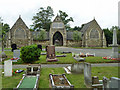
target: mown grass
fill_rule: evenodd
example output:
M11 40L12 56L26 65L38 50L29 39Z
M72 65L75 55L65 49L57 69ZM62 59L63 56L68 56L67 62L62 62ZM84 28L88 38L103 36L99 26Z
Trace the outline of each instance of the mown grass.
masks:
M15 75L15 73L11 76L13 77L5 77L3 74L2 77L2 88L16 88L19 82L22 78L22 74L24 74L24 72L20 73L16 73ZM13 73L14 72L18 69L13 69ZM22 69L20 70L24 70L26 69Z
M41 71L40 79L39 84L39 88L49 88L49 84L50 84L49 80L49 76L50 72L52 74L61 74L65 73L64 69L62 68L42 68ZM104 77L102 76L104 76L108 78L113 77L118 77L118 67L92 67L91 70L92 68L91 73L92 71L92 76L98 76L100 80L101 79ZM2 87L5 88L16 88L18 84L22 77L22 74L24 73L19 73L17 74L16 74L11 77L4 77L4 75L2 75ZM72 85L74 85L75 88L86 88L86 86L84 84L84 75L82 74L66 74L67 79L69 80ZM15 71L16 71L16 69L12 69ZM20 70L24 70L26 69L22 69Z
M92 73L92 76L98 76L100 80L101 79L104 77L102 76L106 76L107 78L114 77L112 76L117 77L118 77L118 67L92 67L92 71L91 69ZM66 72L62 69L64 68L42 68L41 73L40 81L39 88L49 88L49 82L50 84L49 79L49 75L50 73L55 74L62 74ZM67 79L71 82L72 86L73 84L75 88L86 88L86 86L84 84L84 75L82 74L66 74Z
M46 55L41 55L39 59L39 60L33 62L30 64L66 64L79 63L78 61L77 61L73 58L71 53L67 54L66 53L66 57L57 57L59 61L55 62L47 62L46 59ZM86 57L86 58L85 62L92 63L115 63L119 61L114 60L110 60L102 59L102 57ZM5 51L5 52L8 57L6 60L13 58L13 52L9 51ZM13 62L13 64L26 64L28 63L24 63L21 59L16 62ZM62 54L61 54L57 52L56 51L56 55L64 55ZM45 53L45 51L42 51L42 53ZM4 62L5 61L1 62L4 63Z

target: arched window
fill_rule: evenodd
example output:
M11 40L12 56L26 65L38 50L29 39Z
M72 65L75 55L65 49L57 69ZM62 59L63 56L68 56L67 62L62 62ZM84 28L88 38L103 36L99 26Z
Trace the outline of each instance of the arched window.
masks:
M95 29L91 30L90 34L90 38L99 38L99 34L98 30L93 30Z
M16 28L15 34L15 38L20 39L25 39L26 35L25 37L25 32L22 28L18 28L17 30Z

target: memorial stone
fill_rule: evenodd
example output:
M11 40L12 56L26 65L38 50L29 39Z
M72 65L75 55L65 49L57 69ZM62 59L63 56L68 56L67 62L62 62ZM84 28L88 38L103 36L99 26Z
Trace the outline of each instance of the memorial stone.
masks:
M14 50L13 57L15 57L20 58L20 50Z
M85 82L84 80L86 86L89 87L93 86L92 85L91 72L91 64L87 63L85 63L84 66L84 78Z
M4 76L12 76L12 61L10 60L6 60L8 61L4 61Z
M112 58L118 58L119 54L118 56L119 52L118 54L118 49L117 38L116 29L114 29L113 32L113 39L112 52Z

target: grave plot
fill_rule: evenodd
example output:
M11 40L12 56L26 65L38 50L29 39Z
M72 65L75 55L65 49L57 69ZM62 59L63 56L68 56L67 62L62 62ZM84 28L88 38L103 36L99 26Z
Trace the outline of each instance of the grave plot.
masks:
M55 46L47 46L46 50L47 48L47 55L46 60L47 62L51 62L58 61L58 59L56 57L55 50Z
M55 73L55 75L49 74L50 83L52 88L74 88L73 84L72 86L71 84L66 77L65 74L60 75L56 75Z
M30 88L37 89L39 85L40 69L42 67L39 65L29 65L27 68L26 74L23 74L23 76L21 80L17 86L17 90L19 88Z

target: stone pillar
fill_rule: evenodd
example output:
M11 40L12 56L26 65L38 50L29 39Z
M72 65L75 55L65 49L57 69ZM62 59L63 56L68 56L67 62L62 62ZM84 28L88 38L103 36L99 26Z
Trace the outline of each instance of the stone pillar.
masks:
M106 47L106 40L105 35L103 30L103 42L102 40L103 44L103 47Z
M118 58L118 49L117 38L116 29L114 29L113 32L113 39L112 52L112 57L114 58Z
M8 61L4 61L4 76L12 76L12 61L10 60L6 60Z

